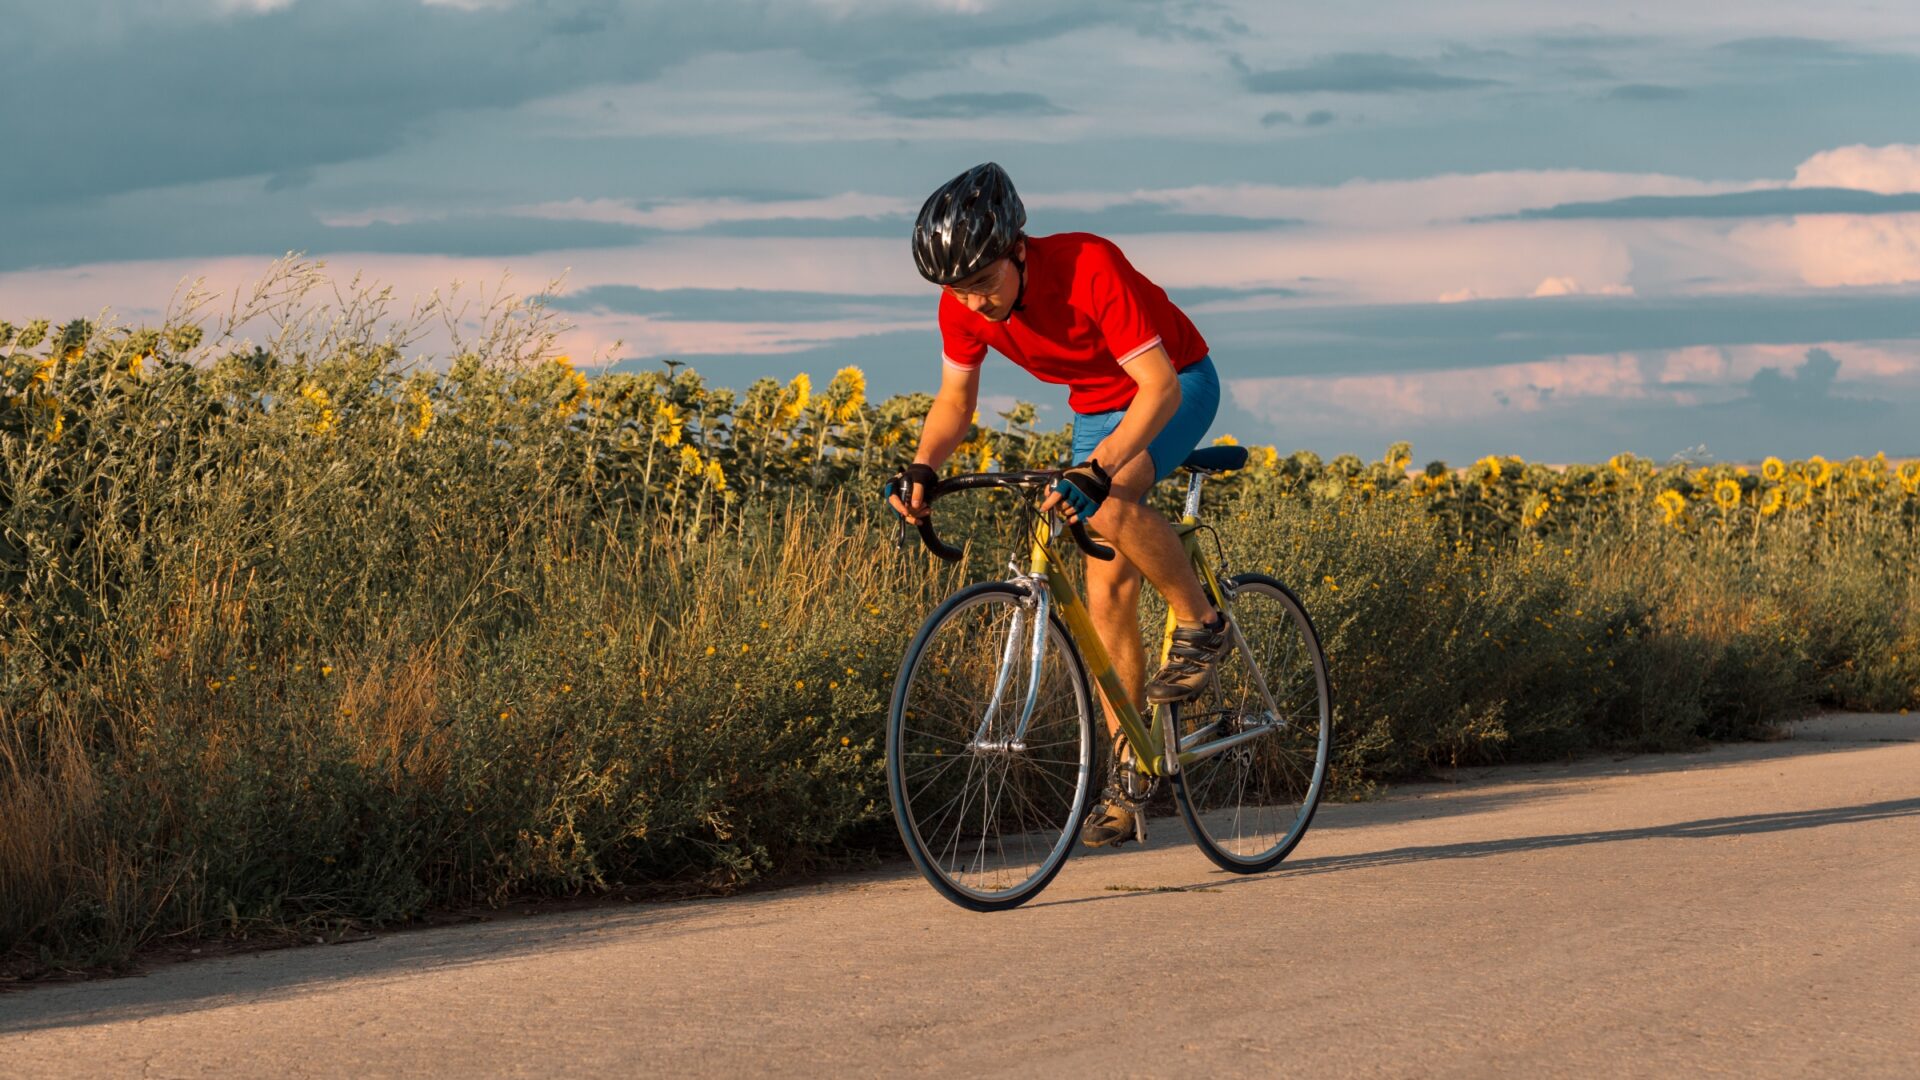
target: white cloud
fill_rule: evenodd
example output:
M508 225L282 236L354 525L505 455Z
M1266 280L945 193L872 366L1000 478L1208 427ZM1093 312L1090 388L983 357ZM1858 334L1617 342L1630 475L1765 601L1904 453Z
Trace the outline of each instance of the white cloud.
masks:
M1501 416L1605 405L1609 402L1656 402L1683 406L1745 398L1750 381L1763 367L1790 371L1801 365L1809 348L1826 349L1840 361L1839 382L1871 392L1920 384L1920 344L1902 343L1808 343L1722 347L1694 347L1646 354L1628 353L1569 356L1546 361L1404 373L1383 373L1349 376L1294 376L1226 379L1234 404L1284 427L1306 416L1367 431L1425 422L1485 423Z
M1746 249L1756 270L1768 265L1787 268L1806 284L1821 287L1894 285L1920 281L1920 214L1884 215L1808 215L1785 220L1769 220L1746 223L1734 229L1730 239Z
M553 220L585 221L678 231L697 229L717 223L794 219L817 220L841 220L903 215L917 210L917 204L905 199L851 192L821 198L761 201L725 198L663 200L642 205L632 199L573 199L514 208L504 211L512 215Z
M1584 288L1576 278L1562 276L1551 276L1542 280L1529 296L1534 298L1587 295L1626 296L1635 294L1632 286L1620 284L1607 284L1592 288Z
M1791 183L1792 187L1841 187L1891 194L1920 192L1920 144L1892 144L1879 147L1852 145L1820 152L1809 158L1798 167Z

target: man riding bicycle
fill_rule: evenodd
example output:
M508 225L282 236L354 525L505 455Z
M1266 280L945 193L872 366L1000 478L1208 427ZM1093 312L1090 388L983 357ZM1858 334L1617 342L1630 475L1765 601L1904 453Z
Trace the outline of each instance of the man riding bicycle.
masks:
M1136 708L1191 699L1229 646L1224 616L1211 604L1168 518L1143 504L1152 485L1172 474L1201 441L1217 410L1220 385L1205 342L1190 320L1108 240L1085 232L1026 237L1024 207L1004 169L991 161L971 169L934 191L919 211L911 244L920 274L942 288L938 311L944 356L942 380L914 458L888 485L890 506L911 522L927 516L926 491L938 482L938 469L968 434L977 403L980 367L990 346L1043 381L1068 385L1073 420L1073 460L1041 508L1095 527L1117 554L1111 561L1087 560L1088 607L1096 630ZM1138 609L1142 575L1165 597L1177 621L1168 662L1147 683ZM1134 807L1112 783L1083 826L1082 841L1091 846L1111 846L1135 834ZM1119 722L1107 707L1108 732L1117 736Z

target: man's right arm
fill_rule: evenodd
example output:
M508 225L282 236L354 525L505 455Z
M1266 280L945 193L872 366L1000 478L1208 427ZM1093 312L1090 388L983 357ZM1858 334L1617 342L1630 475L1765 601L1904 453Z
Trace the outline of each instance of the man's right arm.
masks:
M938 470L965 439L972 425L977 404L980 376L978 367L964 368L952 363L943 363L941 384L925 420L914 462ZM894 509L910 520L918 521L926 516L925 488L915 483L911 491L911 507L896 493L889 500Z

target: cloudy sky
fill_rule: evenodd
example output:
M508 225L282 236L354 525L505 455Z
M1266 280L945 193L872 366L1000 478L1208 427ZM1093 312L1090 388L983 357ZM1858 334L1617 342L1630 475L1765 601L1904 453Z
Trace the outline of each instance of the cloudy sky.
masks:
M1920 9L1899 1L1585 3L1489 0L1359 0L1345 4L1073 0L0 0L0 317L157 319L184 278L231 290L292 249L418 295L455 281L565 282L553 302L573 321L568 350L627 368L687 358L721 385L858 363L879 393L934 387L939 368L933 292L913 272L905 236L926 192L977 160L1001 161L1022 189L1034 233L1089 229L1111 237L1196 319L1230 388L1217 430L1331 454L1413 438L1420 459L1504 452L1562 461L1629 449L1651 456L1920 452ZM985 379L991 400L1033 399L1064 423L1064 397L996 357Z

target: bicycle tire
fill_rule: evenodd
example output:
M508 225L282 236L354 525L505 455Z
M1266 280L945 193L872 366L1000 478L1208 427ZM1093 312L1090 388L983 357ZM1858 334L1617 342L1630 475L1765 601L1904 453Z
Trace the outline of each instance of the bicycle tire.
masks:
M1309 828L1324 787L1331 752L1332 692L1324 652L1304 605L1283 583L1265 574L1237 574L1223 584L1232 600L1233 611L1284 722L1270 732L1179 770L1174 778L1174 798L1192 839L1215 865L1234 873L1259 873L1273 868L1289 855ZM1169 735L1201 745L1273 723L1265 701L1246 669L1246 657L1237 648L1221 659L1205 692L1190 701L1174 705Z
M1040 689L1025 748L981 750L1000 741L968 730L991 712L996 735L1006 734L1008 708L997 713L963 697L963 682L1004 664L1005 636L996 639L989 632L1003 614L1037 611L1026 587L1003 581L977 584L956 592L928 617L904 655L890 703L886 744L886 770L896 826L915 865L933 887L954 904L979 912L1017 908L1044 889L1072 853L1091 798L1094 771L1093 700L1083 662L1063 622L1049 612ZM989 849L1004 855L1009 839L1034 857L1001 877L1012 881L1001 888L983 880ZM1009 701L1019 703L1031 678L1029 646L1016 641L1020 661ZM963 854L979 862L982 874L968 875L957 861ZM1021 803L1005 817L996 803L1010 793ZM1021 828L1011 838L994 830L1009 823ZM977 837L967 831L977 812L981 824ZM952 775L964 760L965 775ZM1021 632L1030 643L1031 623ZM942 782L956 789L950 797Z

